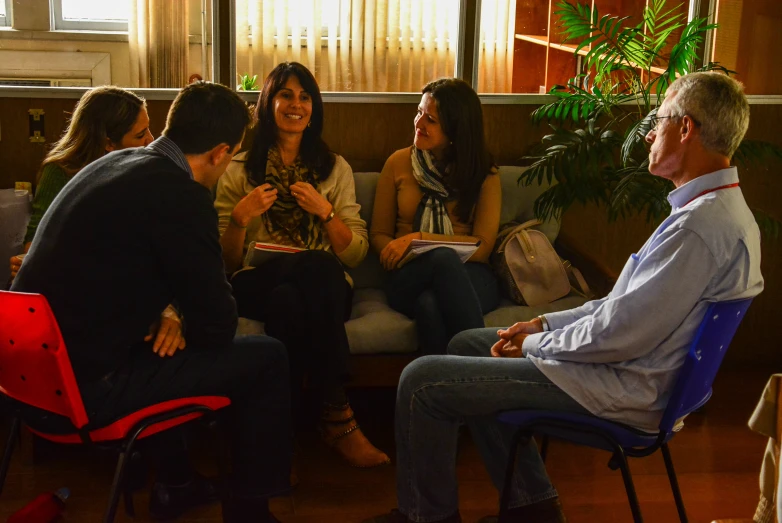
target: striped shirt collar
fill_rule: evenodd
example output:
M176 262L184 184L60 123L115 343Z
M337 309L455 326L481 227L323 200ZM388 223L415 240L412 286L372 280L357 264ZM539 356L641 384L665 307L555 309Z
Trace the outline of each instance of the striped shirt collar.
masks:
M160 136L145 148L162 154L170 159L178 166L186 172L187 172L190 178L195 179L191 168L184 154L178 146L170 139L165 136Z

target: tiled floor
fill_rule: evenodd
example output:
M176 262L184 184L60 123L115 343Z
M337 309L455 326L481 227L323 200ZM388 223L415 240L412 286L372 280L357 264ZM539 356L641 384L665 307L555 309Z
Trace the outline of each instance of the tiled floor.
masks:
M671 448L691 523L709 522L718 518L751 518L758 496L758 473L766 440L747 429L746 423L770 372L730 372L725 370L717 380L714 397L703 412L691 415L683 432L672 441ZM301 483L291 496L272 500L272 510L284 523L358 523L365 517L386 511L395 506L394 466L371 470L357 470L346 466L320 442L313 431L304 431L298 438L298 464ZM33 466L30 439L25 437L25 447L15 455L5 489L0 500L0 522L39 493L67 485L72 491L64 522L99 522L106 500L114 462L112 455L64 449ZM607 468L608 454L555 441L550 447L549 472L560 493L570 523L617 522L631 521L620 474ZM497 493L491 486L473 443L465 435L458 459L462 516L468 523L497 510ZM665 523L678 521L660 453L651 457L630 461L646 522ZM355 389L351 393L358 417L372 441L393 455L393 390ZM220 522L219 506L197 509L183 518L183 522ZM193 448L199 467L211 468L207 437ZM135 500L138 510L137 523L146 522L146 492L140 492ZM0 435L4 442L8 422L3 422ZM120 512L117 522L133 521Z

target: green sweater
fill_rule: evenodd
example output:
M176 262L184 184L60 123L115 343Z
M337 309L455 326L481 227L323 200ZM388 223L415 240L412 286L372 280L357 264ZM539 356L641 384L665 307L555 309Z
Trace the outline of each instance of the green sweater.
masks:
M35 194L32 204L32 213L28 224L24 242L26 244L32 241L38 226L43 216L55 198L70 179L65 170L57 164L49 163L43 169Z

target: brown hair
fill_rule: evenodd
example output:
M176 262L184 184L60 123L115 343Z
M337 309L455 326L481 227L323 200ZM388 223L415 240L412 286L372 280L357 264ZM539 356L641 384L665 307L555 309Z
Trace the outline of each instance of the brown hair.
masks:
M46 165L54 163L63 168L69 176L75 174L87 165L106 154L107 139L116 144L120 143L124 135L130 131L146 103L144 99L127 90L113 86L100 86L86 92L77 103L65 133L54 145L43 161L38 176Z
M303 65L297 62L282 62L275 67L266 78L255 109L256 126L254 139L246 160L245 168L249 182L257 187L265 182L267 156L269 148L276 145L278 131L274 115L273 102L275 96L281 90L292 75L296 76L304 90L312 97L312 112L309 125L304 131L300 151L302 162L309 170L317 173L320 180L326 180L330 175L337 159L322 138L324 115L322 96L316 80L310 71Z
M488 175L492 174L494 165L491 154L487 151L484 134L482 108L480 99L470 85L460 79L452 78L443 78L428 83L422 90L422 94L430 93L436 104L443 132L450 141L444 152L445 181L447 186L454 191L457 201L455 212L463 222L468 220L478 199L482 185Z

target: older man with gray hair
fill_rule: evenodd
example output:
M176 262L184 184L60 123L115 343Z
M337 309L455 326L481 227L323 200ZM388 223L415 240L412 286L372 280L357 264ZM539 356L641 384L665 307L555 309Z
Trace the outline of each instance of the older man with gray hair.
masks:
M397 477L398 511L367 521L376 523L460 522L455 465L458 426L467 422L495 486L501 489L514 429L495 421L496 412L517 409L544 409L595 415L655 433L688 347L710 302L749 298L762 292L759 230L739 188L738 172L729 162L749 126L749 107L740 83L718 73L692 73L678 79L669 86L666 98L652 119L653 126L646 139L650 144L649 169L652 174L671 180L676 188L667 196L673 210L637 253L631 255L610 295L574 309L550 314L500 330L480 329L459 333L450 343L448 356L427 356L414 361L405 370L400 381L396 409ZM564 522L557 496L535 446L531 441L520 449L510 500L510 510L502 522Z

